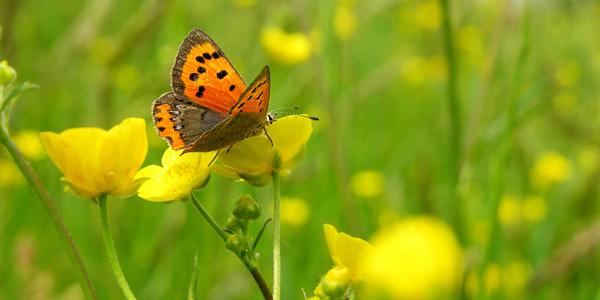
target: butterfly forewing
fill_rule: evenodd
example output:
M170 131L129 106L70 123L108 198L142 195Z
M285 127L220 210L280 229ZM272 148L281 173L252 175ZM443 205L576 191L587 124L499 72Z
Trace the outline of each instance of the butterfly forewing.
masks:
M265 66L259 75L241 95L238 101L231 109L231 114L235 115L241 112L257 113L265 117L267 113L270 94L270 74L269 67Z
M172 70L172 85L174 92L187 98L200 105L221 113L228 113L238 100L242 93L246 89L246 85L236 70L215 42L202 31L195 29L187 35L180 48Z

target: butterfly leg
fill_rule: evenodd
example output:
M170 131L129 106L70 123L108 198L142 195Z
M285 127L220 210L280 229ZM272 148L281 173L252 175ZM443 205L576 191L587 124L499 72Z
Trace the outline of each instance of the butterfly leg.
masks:
M218 156L220 151L220 150L216 152L214 157L212 159L209 164L209 166L213 164Z
M275 146L274 145L272 140L268 134L267 129L266 131L266 127L263 127L263 130L265 134L269 140L271 144L271 147Z
M236 143L232 144L227 148L226 153L230 153L229 152L231 149L235 144Z

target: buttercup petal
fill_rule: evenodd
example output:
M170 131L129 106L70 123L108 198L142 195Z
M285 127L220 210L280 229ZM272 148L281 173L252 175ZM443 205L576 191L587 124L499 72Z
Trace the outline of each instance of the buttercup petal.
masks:
M356 281L362 278L362 273L360 269L360 265L363 258L368 256L374 249L369 243L359 238L350 236L344 233L340 233L337 237L336 246L337 252L337 256L342 265L348 268L350 271L353 281Z
M337 241L338 233L335 227L329 224L325 224L323 225L324 233L325 237L330 254L335 265L341 265L341 261L338 259L337 248Z

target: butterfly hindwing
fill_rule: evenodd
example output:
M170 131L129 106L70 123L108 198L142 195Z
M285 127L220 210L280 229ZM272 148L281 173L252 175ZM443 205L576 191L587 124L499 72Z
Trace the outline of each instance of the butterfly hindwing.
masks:
M227 113L246 89L245 83L218 45L207 35L197 29L193 29L186 37L181 45L172 70L172 87L175 93L185 97L200 105L221 113Z
M233 116L241 112L246 112L257 113L266 118L270 95L270 71L268 66L265 66L259 75L241 95L236 104L232 107L230 111Z
M183 149L194 143L201 135L210 130L227 118L226 115L198 105L193 102L180 99L174 92L169 92L160 96L153 104L153 121L159 135L167 141L173 149Z

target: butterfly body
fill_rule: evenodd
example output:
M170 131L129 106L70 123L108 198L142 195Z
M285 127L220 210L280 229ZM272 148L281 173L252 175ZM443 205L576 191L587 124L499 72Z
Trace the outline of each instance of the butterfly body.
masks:
M195 29L184 39L174 63L171 83L173 91L161 95L153 104L153 120L159 136L163 137L173 149L184 149L184 152L204 152L218 150L232 145L248 137L260 134L268 123L267 111L270 92L270 77L268 65L248 87L238 73L215 42L202 31Z

